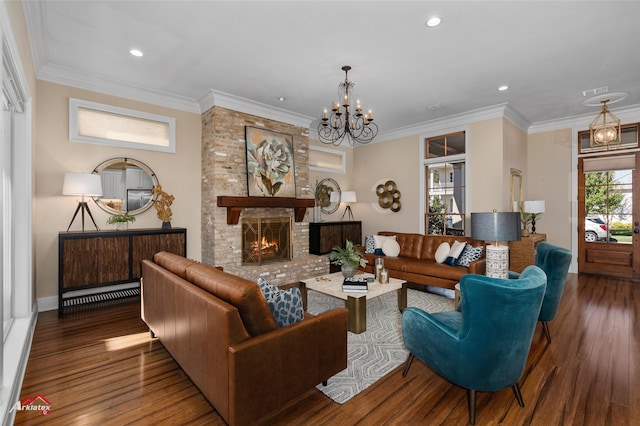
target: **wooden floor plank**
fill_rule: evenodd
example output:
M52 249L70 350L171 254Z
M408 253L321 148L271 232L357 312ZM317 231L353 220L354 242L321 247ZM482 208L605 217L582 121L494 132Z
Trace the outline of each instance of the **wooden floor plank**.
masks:
M221 418L157 340L151 338L139 314L139 302L113 303L58 317L56 311L39 314L20 399L40 394L52 402L51 413L45 416L35 412L17 412L16 425L68 425L83 424L225 425ZM526 406L521 409L509 388L499 392L478 394L477 424L534 425L640 425L640 335L640 283L570 273L557 317L549 324L553 342L547 343L539 325L536 329L525 372L520 383ZM402 377L402 366L344 404L337 404L314 388L261 422L266 425L310 425L357 424L361 425L432 424L464 425L468 423L466 391L447 382L416 359L406 377Z

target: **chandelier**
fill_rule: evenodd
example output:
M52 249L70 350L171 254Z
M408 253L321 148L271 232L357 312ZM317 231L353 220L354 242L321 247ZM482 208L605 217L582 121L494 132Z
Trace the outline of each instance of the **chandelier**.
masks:
M590 134L590 147L601 147L616 144L620 144L621 140L621 123L619 119L608 110L607 103L611 100L607 99L601 101L602 105L602 109L594 119L589 126Z
M341 68L345 73L345 80L339 84L339 96L338 101L334 103L329 117L327 109L324 109L323 116L318 128L318 135L321 142L337 146L342 144L342 141L346 138L350 146L354 147L355 141L364 144L371 142L378 132L378 126L374 123L371 109L364 115L358 99L356 102L356 107L354 112L351 111L351 104L355 83L348 81L348 72L352 68L347 65Z

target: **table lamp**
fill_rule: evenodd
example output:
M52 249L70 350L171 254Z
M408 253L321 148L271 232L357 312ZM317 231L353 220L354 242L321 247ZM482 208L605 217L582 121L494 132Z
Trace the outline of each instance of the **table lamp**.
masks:
M532 201L524 201L523 206L523 211L528 214L531 218L531 222L532 228L531 233L536 233L536 227L535 229L536 220L537 216L545 212L545 200L534 200Z
M494 243L486 245L486 276L505 279L508 278L509 264L509 247L504 245L497 245L501 241L511 241L520 240L521 233L520 224L520 214L517 212L498 212L494 210L493 212L471 213L471 231L473 239Z
M68 232L79 211L82 210L82 231L84 232L84 225L85 221L84 216L86 210L97 231L99 229L89 209L88 203L85 199L84 196L95 197L99 197L103 194L102 189L101 178L99 174L76 173L65 173L62 194L65 195L73 195L82 197L81 201L78 201L78 205L67 230Z
M356 196L356 192L354 191L344 191L341 195L341 202L347 204L347 205L344 212L342 216L342 220L344 220L344 216L348 213L348 218L350 221L354 221L354 219L351 208L349 204L349 203L353 203L357 202Z

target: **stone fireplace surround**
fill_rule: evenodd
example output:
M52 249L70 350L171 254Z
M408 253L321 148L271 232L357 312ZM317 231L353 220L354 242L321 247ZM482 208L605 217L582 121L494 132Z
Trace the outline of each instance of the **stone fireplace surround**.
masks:
M266 128L272 131L293 135L294 149L294 166L296 181L296 198L312 199L313 195L309 183L308 150L308 129L215 106L202 114L202 215L202 262L210 265L223 267L225 271L256 281L261 275L277 286L313 276L329 273L328 257L309 254L309 221L311 209L307 211L302 221L294 222L294 208L243 208L238 224L227 225L227 208L217 206L217 196L247 196L245 126ZM243 217L292 217L292 260L287 262L277 262L259 265L242 265L242 221Z

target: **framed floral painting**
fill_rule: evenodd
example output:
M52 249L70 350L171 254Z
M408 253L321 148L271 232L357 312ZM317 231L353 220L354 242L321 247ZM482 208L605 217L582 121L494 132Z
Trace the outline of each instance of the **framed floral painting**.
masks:
M293 154L293 136L262 129L245 126L248 196L279 197L296 197L294 161Z

